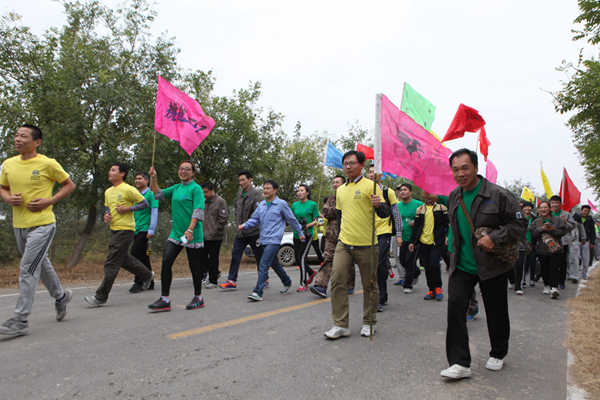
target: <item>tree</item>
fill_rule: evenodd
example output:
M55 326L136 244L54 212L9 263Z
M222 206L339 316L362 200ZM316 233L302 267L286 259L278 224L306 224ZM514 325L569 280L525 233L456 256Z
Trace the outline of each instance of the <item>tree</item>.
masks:
M600 157L600 82L598 78L600 74L600 61L595 59L583 60L580 52L579 62L575 65L565 60L557 70L567 73L567 79L562 82L562 90L553 93L555 109L562 114L569 112L575 113L568 119L568 125L573 133L574 143L579 153L580 160L586 172L586 180L596 193L600 195L600 166L597 161ZM573 40L586 39L588 43L594 46L600 44L600 2L592 0L579 0L578 5L582 12L573 22L583 24L583 30L573 30L574 36Z

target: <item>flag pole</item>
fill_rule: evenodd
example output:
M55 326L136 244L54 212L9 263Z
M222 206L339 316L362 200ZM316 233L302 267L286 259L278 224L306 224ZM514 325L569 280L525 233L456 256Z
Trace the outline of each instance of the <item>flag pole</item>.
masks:
M375 132L374 167L375 178L373 181L373 194L376 194L377 185L376 180L377 173L381 173L382 168L381 155L381 94L376 94L376 103ZM375 207L373 207L372 214L372 231L371 254L370 283L371 288L370 293L370 341L373 342L373 305L374 287L375 283L373 279L375 268L375 236L376 232L375 227L375 218L376 212Z
M156 137L156 130L154 130L153 146L152 157L151 165L153 168L154 164L155 155Z

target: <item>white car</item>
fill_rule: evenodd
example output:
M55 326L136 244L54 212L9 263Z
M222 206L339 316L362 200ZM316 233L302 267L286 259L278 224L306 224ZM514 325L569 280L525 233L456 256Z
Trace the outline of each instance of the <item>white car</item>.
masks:
M283 267L287 267L291 266L296 265L295 259L293 239L293 232L284 232L281 243L280 248L278 252L278 259L280 263ZM313 261L318 260L317 256L314 249L311 244L308 256L308 261ZM251 257L255 257L250 246L247 246L244 252L245 255ZM319 241L321 238L323 234L319 233Z

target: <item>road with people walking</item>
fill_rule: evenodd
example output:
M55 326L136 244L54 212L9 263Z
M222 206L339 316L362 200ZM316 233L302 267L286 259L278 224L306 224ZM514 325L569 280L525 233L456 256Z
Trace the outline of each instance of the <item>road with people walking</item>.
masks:
M280 283L273 283L265 290L263 302L251 302L246 299L258 277L255 271L240 273L237 291L225 292L216 289L203 291L206 307L187 311L184 306L192 295L190 279L174 280L172 287L173 310L166 313L150 313L147 307L158 295L157 291L128 294L129 282L115 285L106 307L92 309L82 298L93 293L96 283L70 288L75 294L64 322L55 321L54 303L40 286L29 335L12 338L0 338L1 359L11 361L0 363L3 398L185 398L259 399L291 396L299 398L423 398L454 399L458 398L481 399L565 398L567 381L567 299L575 295L577 286L571 283L556 301L541 293L544 286L526 287L524 296L509 295L511 322L510 348L504 370L496 372L485 369L489 346L484 310L469 326L473 376L469 379L450 382L440 378L440 371L446 367L445 340L447 303L422 300L427 288L423 282L418 283L413 293L404 294L401 288L388 281L390 298L384 312L378 314L378 329L372 341L359 335L362 315L362 296L359 279L356 294L350 298L350 337L332 341L322 336L331 326L331 307L329 299L321 299L308 292L298 293L294 290L289 295L279 295ZM16 289L0 290L0 312L8 316L14 307ZM287 269L289 275L297 280L297 270ZM448 274L442 273L445 284Z

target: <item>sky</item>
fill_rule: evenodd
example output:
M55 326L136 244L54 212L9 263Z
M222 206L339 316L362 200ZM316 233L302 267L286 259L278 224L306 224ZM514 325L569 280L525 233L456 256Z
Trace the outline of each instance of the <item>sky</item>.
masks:
M498 168L498 183L520 179L531 182L536 193L544 192L539 170L541 161L554 192L558 193L564 167L582 193L582 204L596 197L587 186L570 131L565 125L569 117L555 112L550 92L560 90L566 74L555 69L565 60L575 62L584 43L572 41L573 21L579 13L576 0L489 1L485 0L375 1L367 2L330 0L293 2L271 1L230 1L181 0L172 2L160 1L154 7L158 15L151 29L155 37L165 31L181 50L178 63L186 69L213 70L217 80L215 95L227 95L256 81L262 82L262 96L258 105L285 115L283 129L291 135L298 120L304 135L319 135L325 132L341 138L353 123L372 129L375 123L375 95L382 92L397 106L401 104L403 84L407 82L437 107L433 129L440 137L444 135L460 103L476 108L486 121L486 129L490 142L489 157ZM62 5L51 0L28 0L19 2L0 0L0 13L15 11L23 16L23 24L32 27L35 34L65 23ZM448 148L475 147L478 135L466 133L465 138L447 142ZM594 56L594 48L583 52L586 57ZM105 0L104 4L115 5L117 1ZM480 173L485 171L480 158Z

